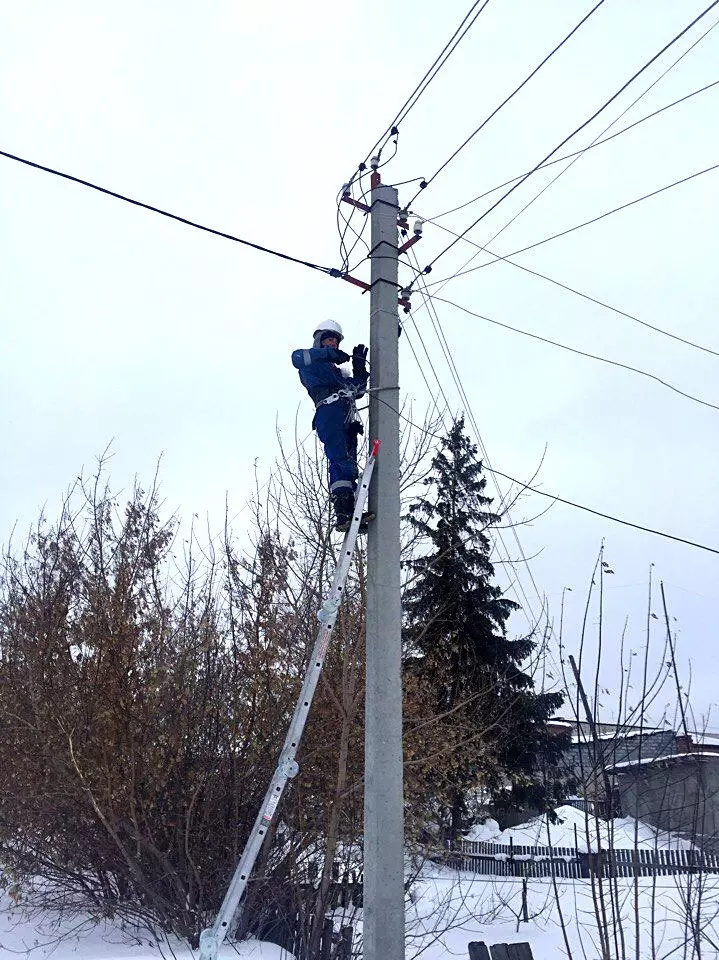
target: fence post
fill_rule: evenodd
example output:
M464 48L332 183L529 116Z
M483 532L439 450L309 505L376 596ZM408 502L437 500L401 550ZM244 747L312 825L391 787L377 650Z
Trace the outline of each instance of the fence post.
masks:
M325 918L321 937L320 956L320 960L330 960L332 951L333 942L333 922L331 918Z
M484 942L469 942L468 946L469 954L469 960L490 960L490 955L487 947Z
M351 960L353 940L353 927L349 925L341 927L340 936L340 941L337 953L337 960Z

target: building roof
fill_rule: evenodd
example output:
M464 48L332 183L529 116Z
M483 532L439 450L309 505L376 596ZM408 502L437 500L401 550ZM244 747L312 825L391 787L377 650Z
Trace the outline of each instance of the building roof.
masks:
M654 765L659 766L674 763L684 763L690 760L700 760L703 762L708 762L712 760L719 762L719 753L708 751L698 751L694 752L689 752L665 755L660 757L629 761L625 761L614 764L606 770L609 774L624 771L641 766L647 766Z

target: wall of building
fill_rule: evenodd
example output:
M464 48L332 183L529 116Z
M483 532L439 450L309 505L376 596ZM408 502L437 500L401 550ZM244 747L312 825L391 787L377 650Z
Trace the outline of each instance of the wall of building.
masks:
M689 755L670 760L644 764L621 771L614 772L621 800L622 814L640 819L669 832L683 835L707 850L719 850L719 756L693 756Z

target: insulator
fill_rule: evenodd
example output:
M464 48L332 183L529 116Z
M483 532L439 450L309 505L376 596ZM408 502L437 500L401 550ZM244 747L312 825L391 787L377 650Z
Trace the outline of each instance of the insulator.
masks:
M413 231L416 236L421 236L423 230L424 220L419 219L414 222Z

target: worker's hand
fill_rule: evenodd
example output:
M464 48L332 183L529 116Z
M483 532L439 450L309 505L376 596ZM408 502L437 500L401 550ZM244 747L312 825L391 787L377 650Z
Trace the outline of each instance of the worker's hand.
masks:
M357 377L366 375L366 360L368 352L368 348L363 344L359 344L353 348L352 356L353 372L353 376Z

